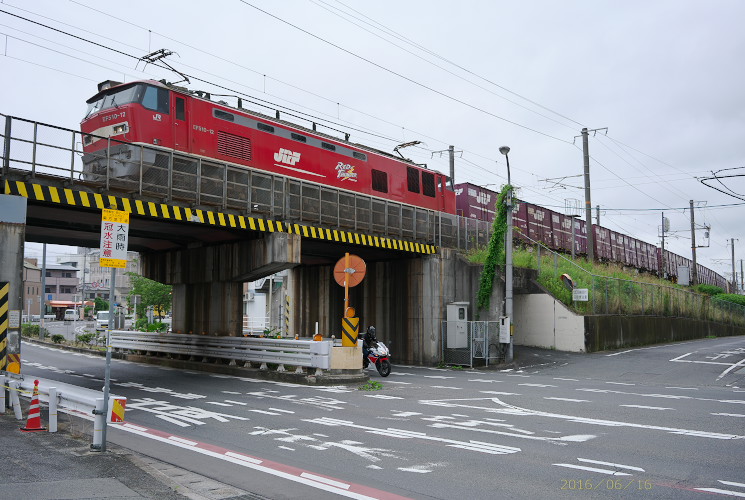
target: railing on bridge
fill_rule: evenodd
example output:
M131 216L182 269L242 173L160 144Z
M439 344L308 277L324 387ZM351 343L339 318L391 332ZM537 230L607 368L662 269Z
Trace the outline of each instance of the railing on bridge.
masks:
M134 145L78 131L0 114L4 118L2 175L6 180L11 175L53 183L63 182L84 190L125 194L193 207L264 217L289 223L305 223L440 246L463 249L486 245L491 231L490 223L419 208L234 164L205 159L154 146ZM103 145L96 155L83 152L83 141L97 140Z

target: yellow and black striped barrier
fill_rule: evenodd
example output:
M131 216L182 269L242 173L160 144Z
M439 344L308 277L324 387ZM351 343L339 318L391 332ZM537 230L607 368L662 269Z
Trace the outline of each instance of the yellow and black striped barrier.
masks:
M304 238L323 240L427 255L437 253L437 246L399 239L375 236L349 231L345 231L294 223L291 224L257 217L244 216L177 206L165 203L157 203L115 196L25 182L5 180L5 194L21 196L30 200L84 208L109 209L121 210L139 216L245 230L297 234Z
M10 283L6 281L2 281L0 284L0 371L6 371L9 363L8 361L7 336L9 323L8 316L8 309L9 307L8 298Z
M359 331L359 317L344 317L342 321L342 347L356 347Z

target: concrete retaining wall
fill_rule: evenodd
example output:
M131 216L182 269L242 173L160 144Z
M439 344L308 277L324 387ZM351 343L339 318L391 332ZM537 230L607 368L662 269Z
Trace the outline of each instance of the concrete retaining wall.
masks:
M582 352L586 351L585 342L585 322L583 317L577 315L571 311L562 303L547 294L528 294L524 295L515 295L514 304L515 345L522 345L556 349L562 351Z

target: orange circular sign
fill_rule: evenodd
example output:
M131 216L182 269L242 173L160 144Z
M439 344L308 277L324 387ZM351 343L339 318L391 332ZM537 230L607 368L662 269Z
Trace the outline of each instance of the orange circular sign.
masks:
M366 270L366 265L363 259L358 256L350 254L349 256L342 257L336 264L334 268L334 277L336 281L340 286L344 286L346 279L348 287L353 287L359 284L365 276Z

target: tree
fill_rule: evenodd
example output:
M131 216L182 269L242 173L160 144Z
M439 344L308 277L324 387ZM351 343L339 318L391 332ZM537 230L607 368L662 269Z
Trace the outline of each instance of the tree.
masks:
M95 310L98 311L108 311L110 308L109 302L106 301L99 297L95 297Z
M154 307L159 316L171 310L172 291L172 287L130 272L129 275L133 285L132 289L128 296L139 295L142 301L138 301L138 307L141 305L145 307L150 306Z

